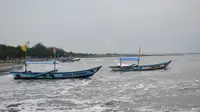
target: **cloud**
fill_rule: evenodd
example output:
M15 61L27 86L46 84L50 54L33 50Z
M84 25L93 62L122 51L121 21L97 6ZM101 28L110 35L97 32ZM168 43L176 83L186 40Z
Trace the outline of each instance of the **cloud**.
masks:
M116 52L137 53L138 47L141 46L145 52L190 52L192 48L193 52L200 52L199 48L200 34L200 1L198 0L153 0L149 1L145 0L101 0L97 1L91 0L84 1L80 0L76 1L69 1L61 0L57 1L51 0L36 0L32 1L20 0L2 0L0 3L0 43L5 43L6 39L8 45L15 45L22 44L28 40L32 44L39 42L46 44L44 45L61 47L64 49L76 52L93 52L97 53L106 52Z

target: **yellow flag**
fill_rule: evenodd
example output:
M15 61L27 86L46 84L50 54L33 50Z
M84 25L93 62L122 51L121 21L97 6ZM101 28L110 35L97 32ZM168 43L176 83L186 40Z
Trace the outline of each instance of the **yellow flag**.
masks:
M139 49L138 58L140 58L141 46Z
M25 53L27 50L27 44L28 43L24 44L21 48Z

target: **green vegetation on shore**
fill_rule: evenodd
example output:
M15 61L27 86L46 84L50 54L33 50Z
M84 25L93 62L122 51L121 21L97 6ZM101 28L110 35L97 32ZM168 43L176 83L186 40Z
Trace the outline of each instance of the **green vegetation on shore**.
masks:
M33 58L49 58L53 56L53 47L48 47L42 44L42 43L38 43L36 44L32 47L28 48L27 52L27 56L29 56ZM0 59L14 59L19 58L17 59L24 58L24 53L21 49L21 46L13 47L15 46L9 46L1 44L0 45ZM65 56L68 57L70 56L75 57L83 57L94 56L98 54L95 54L79 53L67 52L64 50L60 48L56 48L56 53L57 57Z
M7 62L9 62L8 60L14 60L19 59L17 61L21 62L24 57L25 53L21 50L21 46L19 45L15 47L13 46L9 46L1 44L0 45L0 62L5 62L7 59ZM85 53L75 53L71 51L70 52L66 52L66 51L60 48L56 48L56 56L59 57L70 57L68 56L77 57L85 57L83 58L92 57L111 57L128 56L136 56L139 54L121 54L113 53L99 54L95 54L89 53L91 54ZM32 47L28 48L27 55L28 57L35 58L49 58L53 57L53 47L48 47L44 45L41 43L37 43ZM184 55L184 53L180 53L178 54L141 54L141 56L158 56L175 55ZM189 54L191 54L190 52ZM197 54L199 54L198 52Z

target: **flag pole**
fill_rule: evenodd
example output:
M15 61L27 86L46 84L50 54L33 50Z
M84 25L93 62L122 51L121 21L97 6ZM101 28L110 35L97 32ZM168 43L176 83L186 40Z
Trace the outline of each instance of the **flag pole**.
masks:
M56 69L56 48L54 46L53 50L54 54L54 72Z
M141 47L140 45L138 56L138 65L139 67L140 59L140 55Z
M55 57L56 57L54 53L54 72L56 69L56 62L55 59L56 61Z
M139 62L140 62L138 58L138 65L139 67Z
M25 51L25 72L27 72L27 62L26 64L27 58L27 51Z
M26 64L27 58L27 53L28 45L30 42L29 41L24 44L26 45L24 45L22 50L25 52L25 72L27 72L27 62Z

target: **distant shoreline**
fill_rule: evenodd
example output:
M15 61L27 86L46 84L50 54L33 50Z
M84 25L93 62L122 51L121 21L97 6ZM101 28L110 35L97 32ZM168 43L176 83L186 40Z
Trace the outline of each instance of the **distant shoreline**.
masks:
M78 57L79 58L99 58L114 57L136 57L139 55L133 54L120 54L112 55L114 54L111 54L107 55L94 55L96 56L92 55L90 56L86 56ZM157 56L176 56L191 55L200 55L200 53L187 53L183 54L142 54L141 57ZM17 61L17 62L14 60L6 60L6 62L3 62L5 61L0 59L0 66L3 64L23 64L24 62L24 60ZM44 60L42 61L52 59L54 58L45 57L39 58L41 57L36 57L32 58L29 58L34 61L39 61ZM74 56L76 57L78 56ZM59 58L58 56L57 58Z
M56 54L56 57L70 57L87 58L92 58L109 57L137 57L138 55L138 53L101 53L76 53L71 51L66 52L66 51L60 48L52 47L48 47L44 45L41 43L37 43L32 47L28 48L27 53L27 57L31 57L33 59L37 58L40 59L52 59ZM17 46L17 47L0 44L0 63L3 62L13 61L18 62L22 62L22 58L23 60L24 58L25 53L21 50L21 46ZM148 53L142 52L141 56L176 56L194 54L200 54L200 53L196 53L192 52L188 53ZM56 51L54 55L53 49L56 48Z
M120 54L114 55L110 54L112 55L98 55L94 56L80 57L78 58L91 58L106 57L136 57L139 55L135 54ZM144 54L140 55L141 57L154 56L176 56L191 55L200 55L200 53L186 53L184 54Z

